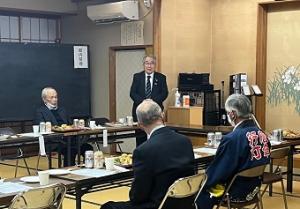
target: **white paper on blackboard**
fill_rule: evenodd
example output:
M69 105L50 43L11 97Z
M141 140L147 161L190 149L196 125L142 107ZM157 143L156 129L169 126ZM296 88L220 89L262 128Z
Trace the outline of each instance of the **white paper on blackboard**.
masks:
M75 69L79 69L83 68L84 69L88 68L88 47L86 46L74 46L74 67Z

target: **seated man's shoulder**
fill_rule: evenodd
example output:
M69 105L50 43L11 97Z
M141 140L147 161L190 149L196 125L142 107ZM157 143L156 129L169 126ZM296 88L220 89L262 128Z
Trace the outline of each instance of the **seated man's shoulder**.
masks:
M37 112L42 112L48 109L45 105L41 105L41 106L37 108Z

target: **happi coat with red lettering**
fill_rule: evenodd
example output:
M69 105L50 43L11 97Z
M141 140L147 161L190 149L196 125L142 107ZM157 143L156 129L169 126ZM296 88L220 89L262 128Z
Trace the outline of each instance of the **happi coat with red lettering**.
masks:
M204 189L208 189L218 184L223 184L225 185L229 183L235 174L246 169L265 164L270 163L270 143L266 134L257 127L252 120L245 120L238 125L232 132L224 136L223 137L217 151L215 158L208 168L207 173L208 178ZM232 186L231 195L237 199L243 199L256 188L262 181L258 178L243 178L239 177Z

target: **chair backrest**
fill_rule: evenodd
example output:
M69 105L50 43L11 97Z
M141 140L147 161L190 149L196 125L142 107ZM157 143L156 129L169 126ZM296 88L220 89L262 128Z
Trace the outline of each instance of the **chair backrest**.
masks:
M195 175L182 178L179 179L174 182L169 188L158 209L195 209L195 199L197 194L201 189L205 182L206 178L206 177L205 173L200 173Z
M262 166L258 166L242 171L241 172L237 174L237 176L248 177L257 177L261 176L264 172L266 165L260 165Z
M0 135L15 135L16 134L14 130L13 129L9 127L4 127L6 128L0 128Z
M109 119L104 117L99 117L101 118L91 118L90 120L96 121L94 122L98 125L106 125L104 124L111 121Z
M281 159L287 156L288 156L290 148L289 150L289 147L287 147L283 148L275 149L271 150L271 156L270 154L271 159Z
M253 167L249 169L244 170L236 174L231 181L229 185L228 185L224 194L228 194L228 193L230 190L232 185L237 177L247 177L249 178L258 177L262 176L264 172L267 165L262 165L254 167Z
M48 208L52 209L56 209L60 208L62 202L66 192L66 188L63 184L57 183L59 184L54 184L42 187L31 189L21 193L15 196L10 206L9 205L9 209L44 209Z

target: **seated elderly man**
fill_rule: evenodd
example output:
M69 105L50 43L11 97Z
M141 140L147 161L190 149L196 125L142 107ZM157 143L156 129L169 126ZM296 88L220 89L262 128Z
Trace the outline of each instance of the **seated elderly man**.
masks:
M42 90L41 96L44 103L36 112L36 114L34 124L38 124L41 122L51 122L52 125L56 125L69 124L71 123L66 111L63 107L58 106L58 98L57 93L55 89L51 87L47 87ZM77 149L74 144L71 150L71 164L69 165L75 165L75 160L77 152ZM89 150L93 150L92 146L88 144L83 144L81 148L81 155L84 156L85 151ZM68 165L67 150L65 146L64 146L62 150L62 154L64 155L64 166L70 166ZM73 144L76 140L72 140Z
M270 144L268 138L263 131L262 132L250 118L251 114L251 104L249 100L245 95L234 94L229 96L225 104L225 109L227 113L229 123L234 127L233 131L223 137L217 151L215 158L206 171L207 175L207 180L205 185L196 202L199 209L212 209L214 205L218 202L219 198L215 197L212 191L218 185L224 185L225 187L230 182L234 175L243 170L270 163ZM257 187L261 183L259 178L237 178L231 190L231 194L234 200L244 200L248 197L253 196L258 192Z
M124 202L109 202L104 204L100 209L157 209L163 198L169 186L178 178L194 174L194 170L193 166L194 162L194 156L192 146L190 140L186 137L175 132L164 126L162 110L158 104L151 100L147 99L142 102L137 108L136 112L139 125L148 134L148 140L135 149L133 155L133 164L134 178L129 195L130 201Z

